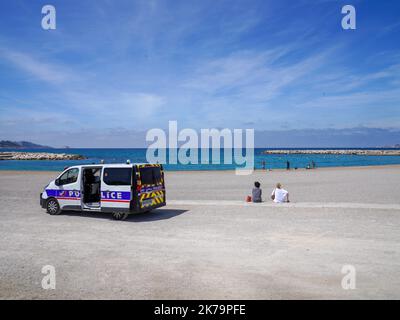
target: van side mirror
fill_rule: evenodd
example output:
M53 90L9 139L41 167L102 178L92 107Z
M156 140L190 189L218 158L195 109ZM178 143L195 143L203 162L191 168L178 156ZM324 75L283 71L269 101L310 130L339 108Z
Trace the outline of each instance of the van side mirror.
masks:
M58 186L60 185L60 179L59 178L55 180L55 185Z

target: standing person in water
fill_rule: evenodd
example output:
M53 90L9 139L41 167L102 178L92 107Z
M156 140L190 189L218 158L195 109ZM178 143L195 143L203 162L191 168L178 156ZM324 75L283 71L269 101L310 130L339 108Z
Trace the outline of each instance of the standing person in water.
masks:
M256 203L262 202L262 189L260 188L260 184L257 180L254 184L254 188L252 190L252 200L255 204Z
M275 203L291 202L289 200L289 193L287 190L283 189L280 183L277 183L276 188L272 191L271 198Z
M290 170L290 163L287 159L286 164L286 169L289 170Z

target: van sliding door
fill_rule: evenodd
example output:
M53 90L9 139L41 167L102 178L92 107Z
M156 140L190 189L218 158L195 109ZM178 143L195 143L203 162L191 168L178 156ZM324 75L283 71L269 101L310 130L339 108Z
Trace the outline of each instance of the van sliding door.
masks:
M117 211L128 211L130 207L130 203L132 196L131 192L132 174L132 168L121 168L109 167L111 168L104 167L102 174L101 193L101 210L110 212Z

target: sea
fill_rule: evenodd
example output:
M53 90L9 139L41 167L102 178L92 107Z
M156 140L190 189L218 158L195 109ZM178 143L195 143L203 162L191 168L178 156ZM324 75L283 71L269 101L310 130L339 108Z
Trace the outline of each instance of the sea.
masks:
M53 153L60 153L79 154L84 156L88 159L82 160L60 160L56 161L38 160L0 160L0 170L21 170L44 171L60 171L69 166L80 164L99 164L102 160L105 163L124 163L128 160L132 163L146 163L146 148L118 149L110 148L96 149L90 148L81 149L69 148L71 149L26 149L22 150L12 149L1 149L0 151L52 152ZM288 161L291 169L301 168L305 168L313 161L317 167L337 167L368 166L400 164L400 156L375 156L353 155L330 155L290 154L271 155L262 154L266 150L275 150L266 148L256 148L254 151L254 165L255 169L261 169L264 161L266 169L285 169ZM244 165L230 164L225 164L223 160L225 155L223 149L220 150L221 159L221 163L213 163L212 158L212 152L217 150L209 150L209 163L201 163L203 149L197 149L197 163L181 164L183 163L170 163L169 156L172 150L166 150L166 157L167 161L164 165L165 170L178 171L223 170L231 170ZM241 153L245 156L246 152L244 148ZM292 150L289 148L283 149L278 150ZM303 149L306 150L317 150L315 149ZM376 150L382 150L378 148Z

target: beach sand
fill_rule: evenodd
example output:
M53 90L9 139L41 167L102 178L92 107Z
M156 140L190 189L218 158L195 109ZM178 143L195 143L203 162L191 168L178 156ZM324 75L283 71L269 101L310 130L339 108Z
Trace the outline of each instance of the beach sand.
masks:
M270 299L400 299L400 166L337 168L290 171L256 171L252 176L237 176L231 171L221 172L166 172L168 205L151 213L131 216L125 221L113 221L110 215L68 212L58 216L49 216L39 205L39 194L47 183L56 176L57 172L24 172L0 171L0 299ZM274 204L267 200L276 182L281 182L290 193L291 204ZM356 290L346 290L341 287L343 265L355 266L356 274ZM44 265L53 265L56 271L56 290L44 290L41 286ZM244 202L255 180L261 181L265 203L249 204Z

